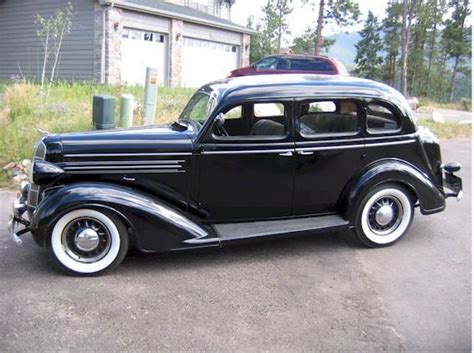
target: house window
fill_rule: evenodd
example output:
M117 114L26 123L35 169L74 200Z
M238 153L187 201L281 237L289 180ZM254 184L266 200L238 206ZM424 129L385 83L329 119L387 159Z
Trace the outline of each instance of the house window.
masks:
M154 41L154 34L149 32L145 32L143 35L143 40L148 41Z

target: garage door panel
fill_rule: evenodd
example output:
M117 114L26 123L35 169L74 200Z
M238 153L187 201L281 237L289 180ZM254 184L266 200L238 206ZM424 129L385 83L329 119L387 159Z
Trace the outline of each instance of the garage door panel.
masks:
M182 68L182 85L186 87L199 87L211 81L225 78L230 71L238 67L239 59L239 47L234 45L207 41L186 37L184 38Z
M154 67L158 69L158 81L160 85L165 85L167 81L167 69L168 65L167 56L168 49L167 40L167 36L162 34L142 31L130 29L129 38L122 38L122 61L121 65L122 83L132 85L139 85L143 86L145 84L146 72L146 67Z

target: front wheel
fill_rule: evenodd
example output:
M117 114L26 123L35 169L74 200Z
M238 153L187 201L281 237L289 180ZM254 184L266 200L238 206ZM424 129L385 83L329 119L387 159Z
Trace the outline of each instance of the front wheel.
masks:
M377 187L370 191L362 200L357 207L355 225L355 232L362 243L369 247L382 247L392 245L403 237L408 230L412 222L414 213L411 194L403 187L393 184L385 184Z
M95 275L103 273L118 265L123 259L128 249L128 235L125 227L119 218L109 212L104 212L91 209L78 209L69 212L62 216L54 226L48 243L53 262L64 272L75 275Z

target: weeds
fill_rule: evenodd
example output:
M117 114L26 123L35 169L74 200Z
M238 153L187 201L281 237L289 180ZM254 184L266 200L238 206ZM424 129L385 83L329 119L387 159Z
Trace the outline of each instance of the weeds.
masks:
M418 104L419 110L425 112L429 113L436 109L444 109L457 110L468 111L472 112L472 100L467 98L462 98L460 102L446 103L441 103L432 101L426 98L421 97Z
M0 82L0 167L12 161L18 161L31 158L33 145L40 136L38 129L46 130L51 133L57 133L92 130L92 96L98 94L108 94L115 97L116 116L116 123L119 123L120 96L124 93L131 93L135 98L137 108L134 112L134 124L138 125L143 123L143 106L144 88L137 86L126 87L120 86L110 86L86 83L67 83L63 82L52 85L48 95L40 89L39 85L25 82L5 84ZM166 123L176 120L184 106L194 91L193 89L162 87L159 91L155 120L157 124ZM0 185L8 183L9 177L6 172L0 171Z
M429 128L439 139L462 138L471 138L472 134L472 128L471 124L446 123L442 124L427 120L419 120L417 123L418 126L423 126Z

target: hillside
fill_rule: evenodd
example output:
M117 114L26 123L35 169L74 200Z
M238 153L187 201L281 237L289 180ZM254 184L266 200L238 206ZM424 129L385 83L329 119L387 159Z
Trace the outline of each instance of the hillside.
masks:
M335 40L335 43L331 46L329 50L326 54L331 57L334 57L339 59L346 65L349 70L355 66L354 61L356 54L356 50L355 46L361 37L357 31L352 33L341 33L330 36L327 38Z

